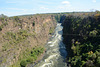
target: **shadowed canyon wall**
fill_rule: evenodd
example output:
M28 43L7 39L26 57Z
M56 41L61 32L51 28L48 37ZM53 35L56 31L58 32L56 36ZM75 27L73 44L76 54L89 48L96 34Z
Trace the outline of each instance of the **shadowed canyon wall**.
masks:
M100 13L77 13L75 14L74 14L66 16L66 17L63 23L62 22L63 28L63 34L64 40L62 41L66 44L66 48L68 53L67 60L66 60L69 66L74 67L100 67Z

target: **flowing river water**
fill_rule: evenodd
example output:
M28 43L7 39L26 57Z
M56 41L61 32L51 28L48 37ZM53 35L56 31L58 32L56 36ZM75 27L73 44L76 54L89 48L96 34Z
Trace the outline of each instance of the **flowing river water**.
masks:
M39 63L34 66L37 67L67 67L67 63L66 63L65 59L67 55L66 49L65 46L62 41L63 39L62 34L63 34L62 30L63 28L60 23L57 23L57 24L54 35L51 37L49 41L45 46L47 50L43 58Z

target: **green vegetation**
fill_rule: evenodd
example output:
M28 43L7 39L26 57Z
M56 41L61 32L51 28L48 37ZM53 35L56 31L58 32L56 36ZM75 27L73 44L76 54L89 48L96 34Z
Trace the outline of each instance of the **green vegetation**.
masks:
M19 21L19 17L18 16L14 16L13 18L17 23Z
M34 26L35 25L35 21L34 20L32 25Z
M100 25L99 27L100 23L100 14L94 14L90 16L86 15L84 16L86 17L80 16L82 15L78 16L78 15L76 16L72 15L66 16L65 22L63 24L64 28L63 26L64 30L63 28L63 34L64 40L63 40L66 45L67 50L68 52L67 61L70 65L71 63L71 67L100 67Z
M22 60L20 63L20 65L21 67L25 67L27 64L26 60Z
M2 31L2 28L5 28L3 27L9 24L6 22L0 25L0 31Z
M20 31L15 33L11 32L7 32L3 37L4 39L8 40L8 42L4 42L6 43L1 47L3 47L2 51L6 51L8 47L9 48L11 48L9 47L14 45L15 46L19 43L24 41L24 39L25 41L28 36L34 36L34 34L29 33L25 30L18 30Z
M3 58L1 59L0 60L0 66L2 67L4 65L10 67L8 66L13 67L24 67L28 65L29 64L36 62L36 61L41 54L43 53L44 49L45 48L40 47L41 45L42 47L45 43L48 37L49 31L51 35L52 32L53 34L54 28L56 25L54 16L50 14L40 14L42 15L38 14L40 15L23 16L19 16L9 17L5 18L5 17L0 19L0 32L1 30L0 39L1 39L0 42L0 58ZM39 40L43 39L45 42L42 42ZM36 31L42 31L38 33ZM47 38L42 38L45 37L46 36ZM38 46L36 46L37 44ZM34 50L33 48L34 46ZM44 35L45 34L47 35ZM10 65L11 64L13 65Z
M30 63L34 63L34 61L38 59L36 58L43 53L44 49L45 48L40 47L36 47L32 49L29 54L27 58L26 56L26 59L25 59L20 62L20 66L23 67L24 67L28 64Z
M2 17L1 16L0 20L3 21L6 19Z
M26 67L27 65L28 64L33 63L37 60L38 56L39 56L43 53L44 49L45 48L40 47L36 47L31 50L32 51L26 50L26 52L24 52L19 56L21 56L17 63L16 63L10 66L13 67Z
M0 31L2 31L2 26L0 26Z
M54 32L54 28L50 28L49 33L50 34L52 34Z
M56 14L55 17L56 21L59 22L60 22L61 14Z

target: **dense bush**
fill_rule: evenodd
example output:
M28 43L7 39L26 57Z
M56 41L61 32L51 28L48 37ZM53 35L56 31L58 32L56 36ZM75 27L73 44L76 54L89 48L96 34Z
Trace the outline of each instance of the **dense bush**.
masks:
M43 53L44 49L45 48L39 47L35 47L37 48L33 48L30 52L27 58L21 61L20 64L21 67L27 67L25 66L29 63L34 63L34 61L38 59L36 58L41 54Z
M27 64L26 60L22 60L20 63L20 65L21 67L25 67Z
M70 65L71 64L72 67L100 67L100 15L96 14L89 16L86 15L85 17L79 16L74 16L72 15L66 16L66 18L63 24L64 28L63 26L63 34L64 40L63 40L66 45L66 46L68 53L67 60L68 58L67 63L68 61Z

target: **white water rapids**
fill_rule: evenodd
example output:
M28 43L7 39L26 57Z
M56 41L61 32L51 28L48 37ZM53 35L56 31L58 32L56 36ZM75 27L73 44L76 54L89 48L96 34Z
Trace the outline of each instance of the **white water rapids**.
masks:
M66 63L65 59L67 55L66 49L65 46L62 41L63 40L62 35L62 30L63 28L60 23L57 23L57 27L56 27L54 35L52 36L50 40L47 44L46 46L45 44L45 47L47 50L43 58L40 62L35 65L35 67L67 67L67 63ZM33 65L33 67L34 67L34 66Z

